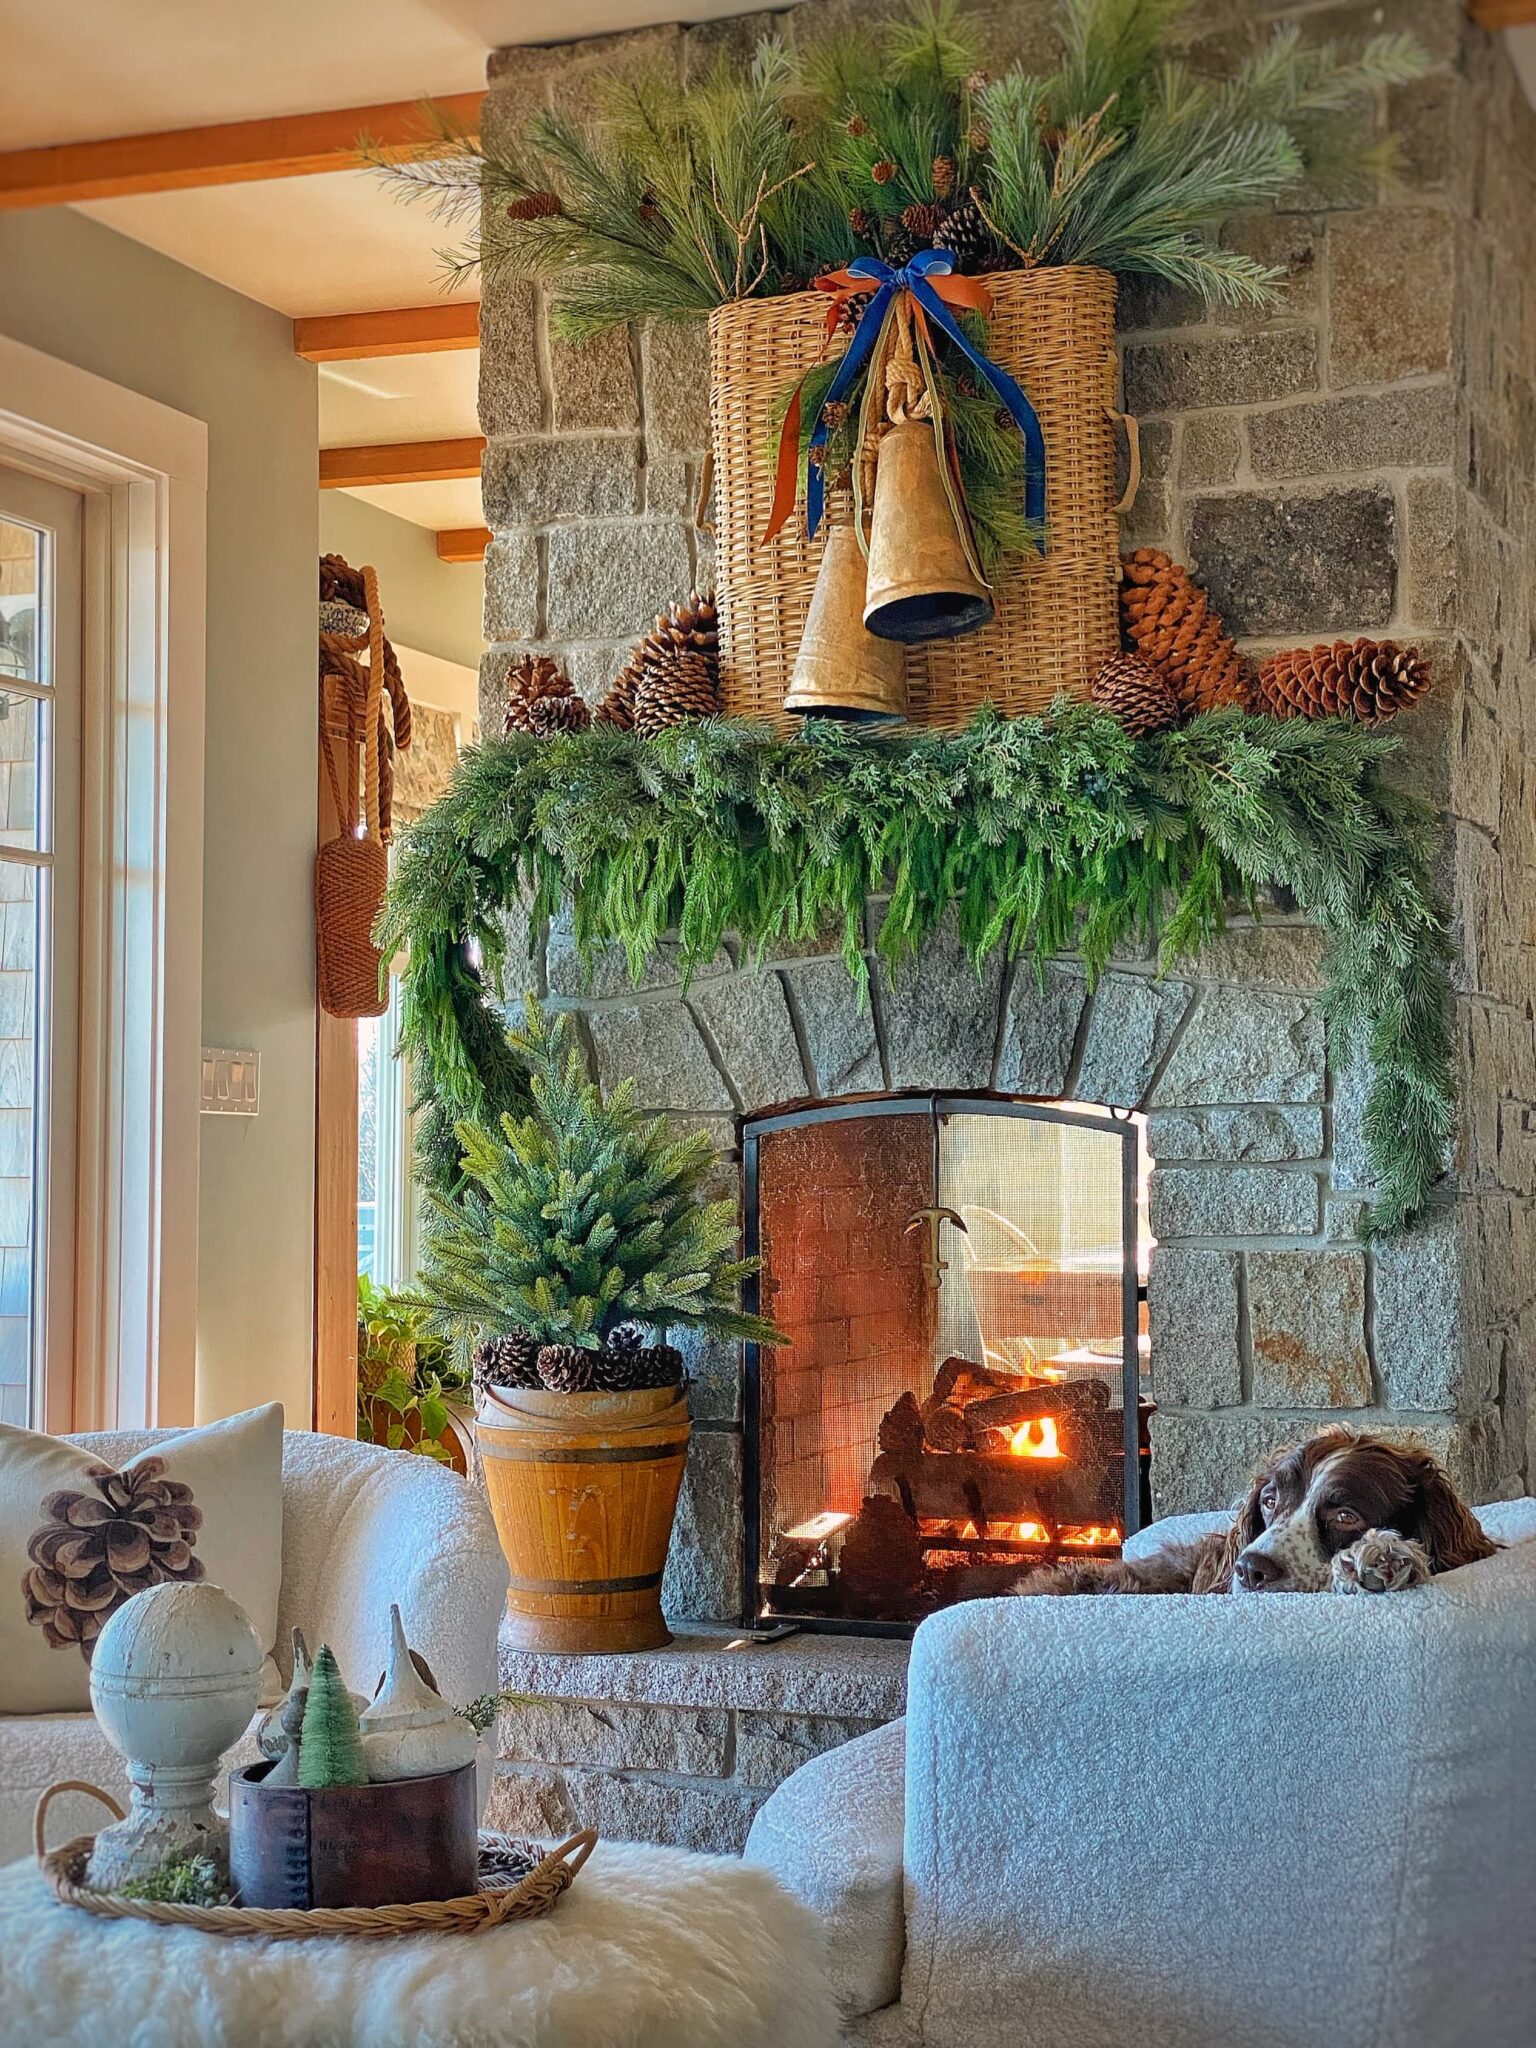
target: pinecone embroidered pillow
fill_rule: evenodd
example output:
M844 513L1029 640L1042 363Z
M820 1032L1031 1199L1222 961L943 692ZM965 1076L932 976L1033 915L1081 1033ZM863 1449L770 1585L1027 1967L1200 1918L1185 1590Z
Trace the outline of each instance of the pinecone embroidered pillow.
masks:
M282 1557L282 1408L274 1403L183 1434L169 1435L124 1458L111 1436L66 1440L0 1424L0 1714L88 1711L91 1648L110 1615L141 1589L172 1581L204 1581L221 1587L247 1612L269 1653L275 1640Z

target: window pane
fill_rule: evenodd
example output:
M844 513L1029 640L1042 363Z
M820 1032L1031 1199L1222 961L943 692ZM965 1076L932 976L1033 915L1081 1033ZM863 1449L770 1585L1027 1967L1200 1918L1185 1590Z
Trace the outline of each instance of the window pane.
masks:
M40 738L44 735L51 716L50 705L0 687L0 847L10 846L31 850L44 850L39 833L39 805L38 801Z
M37 529L0 518L0 682L7 678L37 682L45 678L40 665L39 596L42 580L43 535Z

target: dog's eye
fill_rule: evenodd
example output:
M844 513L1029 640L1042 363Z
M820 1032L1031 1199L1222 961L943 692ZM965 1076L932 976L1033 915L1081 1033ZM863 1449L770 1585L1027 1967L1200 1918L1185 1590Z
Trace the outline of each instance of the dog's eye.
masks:
M1340 1506L1331 1508L1326 1511L1328 1520L1334 1525L1342 1529L1359 1528L1364 1526L1363 1519L1355 1510Z
M1278 1490L1273 1486L1267 1486L1261 1491L1259 1505L1266 1516L1272 1515L1278 1504Z

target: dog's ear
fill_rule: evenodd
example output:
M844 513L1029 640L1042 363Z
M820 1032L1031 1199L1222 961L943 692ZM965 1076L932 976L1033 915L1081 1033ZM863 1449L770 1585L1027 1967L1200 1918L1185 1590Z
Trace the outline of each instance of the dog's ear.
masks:
M1429 1551L1433 1572L1441 1573L1495 1554L1500 1547L1487 1537L1473 1513L1462 1501L1437 1461L1426 1451L1408 1448L1401 1453L1410 1465L1417 1494L1418 1538Z
M1270 1460L1255 1476L1247 1494L1237 1507L1232 1523L1219 1550L1209 1564L1201 1568L1192 1591L1230 1591L1238 1555L1263 1532L1264 1525L1260 1496L1272 1473L1274 1461Z

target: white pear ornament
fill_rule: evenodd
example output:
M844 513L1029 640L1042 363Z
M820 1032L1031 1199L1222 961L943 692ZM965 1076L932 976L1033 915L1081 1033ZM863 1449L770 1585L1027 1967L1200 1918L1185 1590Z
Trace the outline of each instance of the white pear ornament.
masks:
M391 1606L391 1637L387 1665L378 1694L359 1717L363 1749L370 1782L436 1775L475 1761L479 1742L475 1730L418 1671L407 1644L399 1606Z

